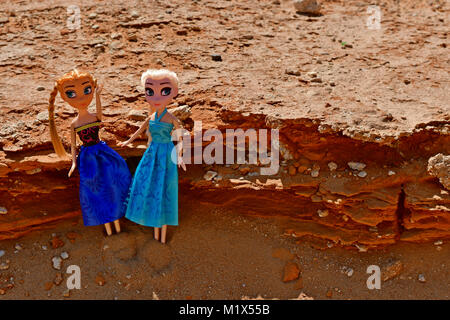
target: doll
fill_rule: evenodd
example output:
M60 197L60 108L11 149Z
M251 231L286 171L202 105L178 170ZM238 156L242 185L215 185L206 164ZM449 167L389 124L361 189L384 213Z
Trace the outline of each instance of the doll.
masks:
M180 133L182 127L180 122L174 115L167 111L166 107L178 93L178 78L174 72L164 69L150 69L142 74L141 81L142 85L145 89L145 96L152 109L156 112L149 116L135 133L128 140L117 144L121 146L126 146L147 129L149 144L136 170L130 191L125 217L134 222L146 226L154 227L154 238L162 243L166 242L167 225L178 225L178 175L177 166L187 170L181 156L182 152L182 137ZM176 150L171 138L171 133L174 128L178 141ZM177 164L172 158L173 152L177 152Z
M114 222L115 228L118 234L120 230L119 218L124 217L125 202L131 181L131 174L124 159L104 142L99 139L99 133L102 117L102 110L100 98L101 86L97 86L97 81L88 73L74 69L57 80L49 100L49 122L52 144L58 156L64 158L68 157L57 133L54 117L54 102L58 92L64 101L74 108L78 110L78 115L72 122L70 127L71 137L71 145L72 165L68 174L69 178L77 166L79 171L80 181L79 196L83 219L85 226L94 226L104 224L108 236L112 234L110 222ZM96 97L96 114L89 113L88 108L93 98L94 89ZM77 133L83 144L77 157L76 138Z

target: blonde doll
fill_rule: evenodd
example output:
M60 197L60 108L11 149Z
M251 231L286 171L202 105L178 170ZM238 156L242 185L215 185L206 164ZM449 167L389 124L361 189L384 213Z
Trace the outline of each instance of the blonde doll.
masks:
M104 142L99 139L99 132L102 116L102 110L100 98L101 86L97 86L97 82L88 72L80 72L75 69L57 80L49 100L49 120L51 139L56 153L61 157L68 157L57 133L54 117L54 104L56 96L59 93L63 100L78 111L77 117L72 121L70 129L71 135L71 145L72 165L68 174L69 178L77 166L78 167L80 182L79 196L83 219L85 226L92 226L104 224L107 234L112 235L110 222L114 222L115 230L120 233L119 218L123 217L125 208L125 202L131 179L131 175L124 159ZM94 90L96 94L96 114L89 113L88 108L93 98ZM77 133L83 144L77 157L76 138Z

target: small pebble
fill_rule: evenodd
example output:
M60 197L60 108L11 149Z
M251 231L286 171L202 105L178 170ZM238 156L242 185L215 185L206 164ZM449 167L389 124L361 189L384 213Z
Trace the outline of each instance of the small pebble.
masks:
M62 260L61 257L53 257L52 259L53 267L54 269L59 270L61 269L61 264Z
M44 91L45 89L46 88L42 86L38 86L37 89L37 91Z
M423 283L427 281L426 280L424 274L419 274L418 276L418 280Z
M5 251L4 250L0 250L0 257L4 256L5 255Z
M69 254L66 252L62 252L61 255L60 255L62 259L68 259L69 258Z
M19 251L23 249L21 245L20 244L16 244L15 247L15 249Z
M393 171L391 169L388 173L389 177L390 176L397 174Z
M362 178L366 177L367 175L368 174L364 171L362 171L358 173L358 176Z

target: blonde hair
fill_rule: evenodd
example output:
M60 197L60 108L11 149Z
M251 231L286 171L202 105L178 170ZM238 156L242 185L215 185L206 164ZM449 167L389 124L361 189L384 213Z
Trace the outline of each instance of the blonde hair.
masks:
M96 87L97 83L96 79L92 77L92 75L87 72L79 72L76 68L64 75L60 78L56 80L54 87L50 95L49 102L48 110L49 114L49 123L51 140L55 151L58 156L62 158L67 157L67 153L66 152L57 131L55 122L54 111L55 107L54 103L58 92L62 95L63 94L61 89L65 82L82 78L86 77L94 83L94 90Z
M148 69L142 74L141 79L141 84L145 89L145 85L147 78L157 79L168 78L174 87L175 86L178 90L178 85L179 81L176 73L167 69Z

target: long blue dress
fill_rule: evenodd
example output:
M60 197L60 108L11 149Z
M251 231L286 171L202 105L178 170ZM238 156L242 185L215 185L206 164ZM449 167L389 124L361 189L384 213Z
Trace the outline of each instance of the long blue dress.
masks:
M125 217L130 220L141 225L153 227L162 227L162 225L178 225L178 174L176 160L175 147L171 139L171 132L174 124L159 122L167 111L166 108L158 118L155 113L155 120L149 120L149 130L151 134L152 140L137 167L130 191Z
M105 142L100 140L98 135L101 122L97 121L75 129L83 143L77 159L77 164L80 180L79 196L83 219L85 226L92 226L99 225L114 221L124 216L126 207L126 199L131 181L131 174L125 161L118 153L108 146Z

